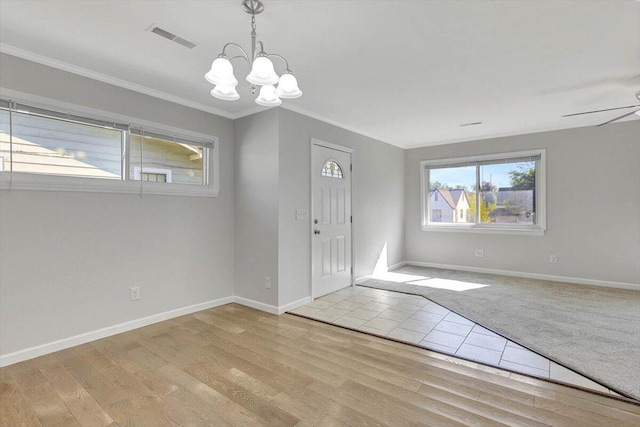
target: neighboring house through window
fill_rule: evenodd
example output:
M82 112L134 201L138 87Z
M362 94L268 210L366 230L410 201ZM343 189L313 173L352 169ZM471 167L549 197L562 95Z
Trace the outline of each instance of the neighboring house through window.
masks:
M541 234L545 231L545 150L540 150L464 158L422 161L421 166L423 186L423 229L437 231L466 231Z
M441 188L437 188L431 191L431 200L432 221L436 222L455 223L464 221L465 214L463 213L470 207L465 192L462 190L452 190ZM436 210L437 212L437 219L436 216Z
M140 175L142 175L142 179L141 180L149 182L169 182L171 181L167 181L167 174L165 173L162 174L158 173L146 173L144 172Z
M217 195L217 170L212 171L211 157L217 160L213 141L199 140L170 133L159 132L148 127L143 128L54 111L8 101L0 100L0 173L12 175L10 180L3 178L9 175L0 175L0 183L4 186L38 188L46 189L89 190L123 192L148 192L154 194ZM100 180L111 180L114 184L100 183ZM132 181L144 181L137 185Z
M146 168L134 167L134 180L141 180L147 182L153 182L172 183L172 170L170 169Z

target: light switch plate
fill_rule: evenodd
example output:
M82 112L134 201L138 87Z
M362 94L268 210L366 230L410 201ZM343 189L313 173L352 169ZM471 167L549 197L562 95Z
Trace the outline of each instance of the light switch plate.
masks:
M308 218L308 211L305 209L297 209L296 212L296 220L304 220Z

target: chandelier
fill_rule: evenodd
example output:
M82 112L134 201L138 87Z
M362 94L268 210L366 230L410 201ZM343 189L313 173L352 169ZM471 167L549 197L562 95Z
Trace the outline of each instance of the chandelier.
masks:
M297 80L289 68L287 60L282 55L265 53L262 41L256 41L256 32L255 15L263 12L264 6L260 0L242 0L242 8L246 13L251 14L251 54L249 55L242 47L235 43L229 43L225 44L222 51L213 62L210 71L205 74L205 79L216 87L209 92L216 98L223 100L232 101L240 98L236 88L239 81L235 78L231 61L238 59L243 59L249 64L250 72L246 79L250 83L251 93L255 94L257 87L261 86L256 103L263 106L277 106L282 103L281 99L292 99L300 97L302 93L298 87ZM285 69L280 78L276 73L271 58L276 58L284 63ZM229 46L237 48L241 54L227 58L226 50Z

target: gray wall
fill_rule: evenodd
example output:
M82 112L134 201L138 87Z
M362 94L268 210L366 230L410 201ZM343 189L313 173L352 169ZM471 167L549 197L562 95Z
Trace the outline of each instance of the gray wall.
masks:
M406 150L406 242L407 260L469 267L484 268L636 284L640 282L640 123L633 121L596 128L592 127L541 133ZM468 156L533 149L546 148L547 158L547 230L544 236L527 236L437 232L421 231L419 163L422 160ZM553 253L558 254L558 264L549 264L549 256ZM484 249L484 258L475 257L475 249Z
M219 137L220 145L220 197L208 198L60 192L0 191L0 355L185 306L235 295L278 307L310 296L310 220L295 220L295 209L310 209L310 139L314 138L353 148L354 234L356 277L370 275L386 243L389 266L405 260L629 283L640 283L640 126L637 121L597 128L577 129L415 149L407 151L284 109L274 109L233 121L2 54L0 87ZM543 237L423 232L420 227L419 160L534 149L547 148L547 232ZM129 287L142 287L142 300L129 302ZM474 249L485 249L485 258L475 258ZM550 253L558 253L558 264L549 264ZM272 289L264 289L264 276L271 277Z
M305 220L296 220L296 208L310 211L311 187L309 169L311 149L311 137L354 149L353 159L354 217L356 257L356 277L372 273L382 247L387 243L390 265L404 260L404 150L284 109L274 109L236 120L236 216L235 289L236 295L258 302L278 307L311 296L310 267L311 248L310 217ZM271 289L265 289L264 276L271 277Z
M270 109L235 121L235 174L236 184L235 207L235 295L274 306L278 306L278 226L279 162L278 119L279 109ZM271 289L266 289L264 283L265 275L271 278Z
M295 221L296 208L310 209L310 138L316 138L353 148L356 276L370 274L386 242L390 265L404 260L404 150L286 110L274 109L233 121L3 54L0 87L36 96L201 133L219 137L220 149L220 197L208 198L66 192L0 191L0 355L194 304L235 295L277 307L310 296L310 246L309 221ZM142 300L129 302L129 287L141 286ZM264 289L264 276L271 277L272 289Z
M234 274L233 269L234 222L233 121L2 54L0 58L2 69L0 87L220 137L220 197L212 198L79 193L64 192L0 191L0 355L170 310L233 295ZM142 300L134 302L129 301L130 286L141 286Z
M283 305L310 296L310 256L311 245L310 222L311 214L310 197L311 179L309 171L311 146L309 141L313 138L348 147L354 150L352 157L353 167L352 181L353 189L354 242L356 254L355 261L355 276L361 277L372 273L380 252L386 243L388 250L388 262L390 266L404 260L404 169L404 150L297 113L280 109L280 162L279 269L280 273L279 288L279 304ZM310 211L310 217L307 221L295 220L295 212L299 207Z

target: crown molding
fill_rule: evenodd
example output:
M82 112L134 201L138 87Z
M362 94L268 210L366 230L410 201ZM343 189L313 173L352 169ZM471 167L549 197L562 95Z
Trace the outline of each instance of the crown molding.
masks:
M382 140L378 137L353 127L345 124L312 112L296 105L290 104L281 104L280 106L267 108L258 106L242 110L236 113L234 118L237 119L252 115L273 108L280 108L297 113L302 115L337 127L360 135L369 138L394 146L401 148L405 148L400 145Z
M84 68L3 43L0 43L0 52L64 71L133 91L181 105L234 120L267 110L263 107L258 106L252 107L233 113L192 101L154 89ZM280 106L286 109L338 127L379 141L381 140L375 136L345 124L319 115L297 106L292 105ZM391 145L400 146L386 141L381 141Z
M255 106L233 113L217 108L192 101L154 89L77 66L0 42L0 52L64 71L160 99L229 119L234 120L267 110L265 107ZM294 112L369 138L407 150L443 145L515 136L552 131L557 131L590 126L582 124L577 126L548 126L532 129L466 137L435 141L431 143L403 144L384 140L370 133L312 112L304 108L291 104L284 104L279 107ZM620 121L622 122L631 121L633 116Z
M249 108L244 109L239 111L234 114L234 119L238 119L275 108L279 108L277 107L267 107L256 105Z
M235 119L237 115L214 107L202 104L144 86L71 64L38 54L3 43L0 43L0 52L9 55L17 57L47 66L109 84L140 93L174 103L230 119Z
M232 113L213 107L202 104L134 83L61 61L0 42L0 52L64 71L78 75L150 96L233 120L248 116L266 110L264 107L256 106ZM376 140L400 147L400 145L381 140L373 135L347 125L311 112L298 106L288 105L280 107L306 116Z
M442 140L427 144L411 144L400 146L406 150L410 150L430 147L468 142L479 142L483 141L511 137L515 137L550 132L568 131L569 130L585 128L595 128L595 125L582 124L578 125L555 126L546 126L520 130L522 131L514 131L481 135L463 138L458 138L447 140ZM629 122L636 120L632 116L609 125L617 125Z
M305 109L296 105L283 104L279 107L323 122L340 128L383 143L401 148L406 148L399 144L380 139L379 137L356 128L337 121L312 112Z

